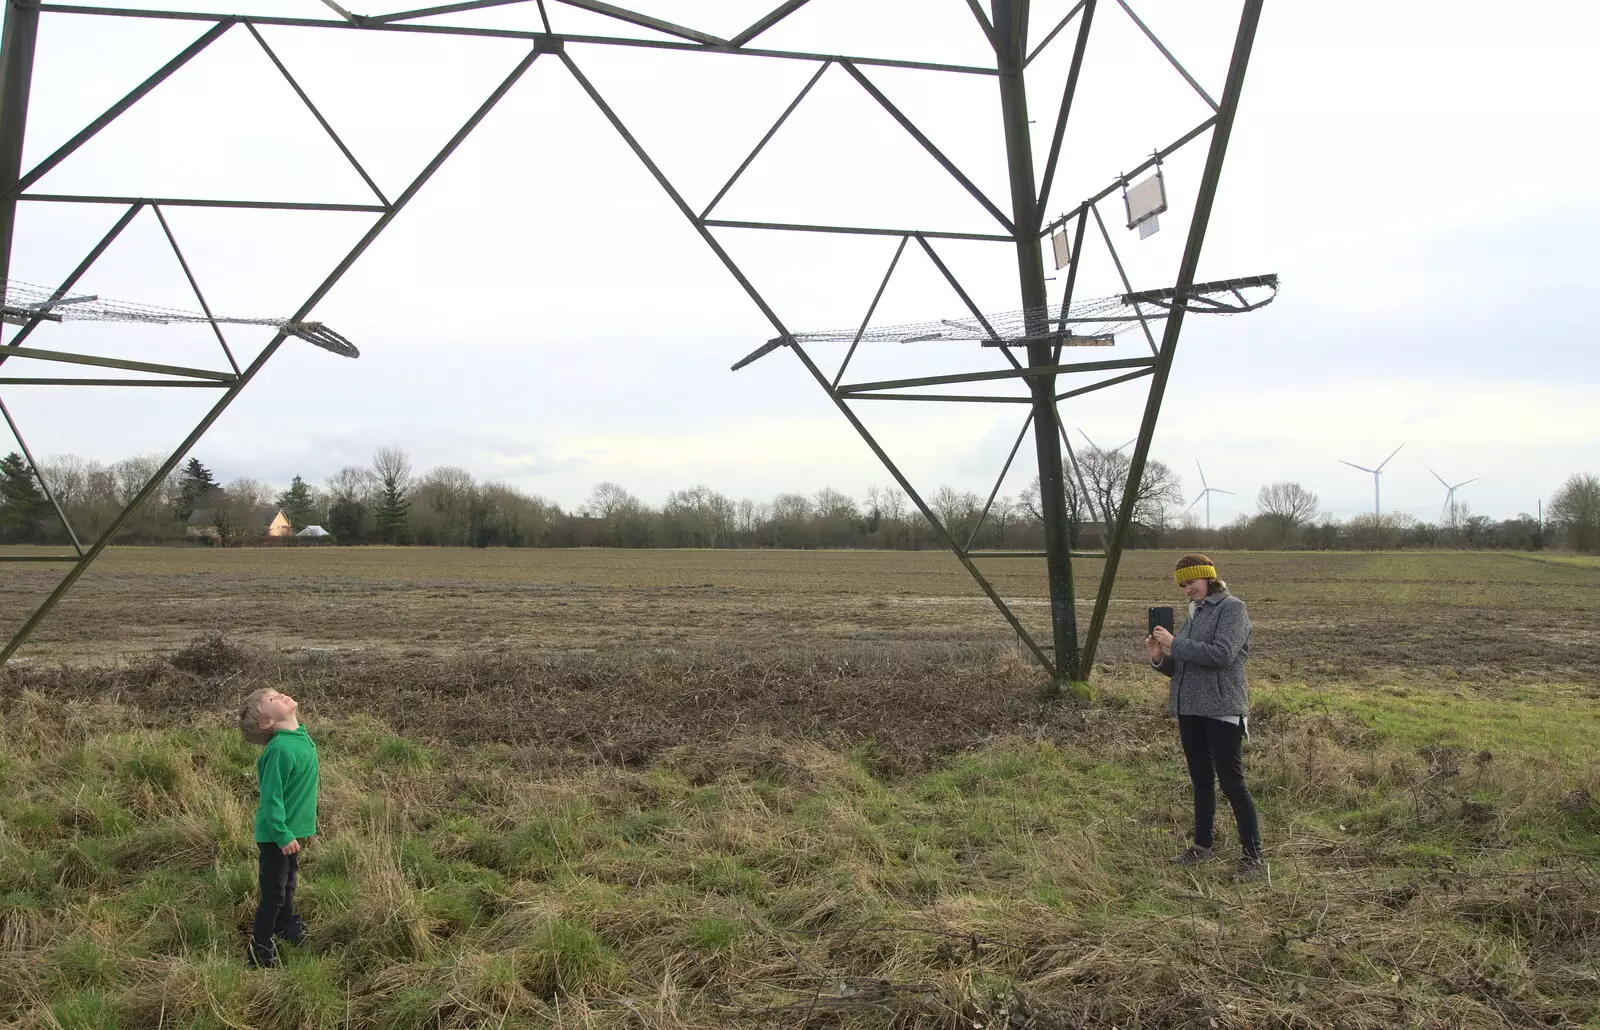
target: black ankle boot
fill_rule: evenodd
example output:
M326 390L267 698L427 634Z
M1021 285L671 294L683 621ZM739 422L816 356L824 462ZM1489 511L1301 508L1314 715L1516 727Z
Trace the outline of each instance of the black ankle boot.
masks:
M287 928L275 930L274 936L297 947L305 945L306 935L304 924L297 916Z

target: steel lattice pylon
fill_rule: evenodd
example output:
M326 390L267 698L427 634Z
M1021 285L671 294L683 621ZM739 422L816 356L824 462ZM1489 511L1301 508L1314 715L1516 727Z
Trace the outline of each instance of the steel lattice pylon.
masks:
M114 205L124 213L50 296L64 299L117 237L146 209L158 220L230 365L230 371L178 368L30 348L27 340L47 318L8 308L7 320L23 326L0 350L0 364L12 359L67 360L154 375L146 380L48 380L55 385L200 387L219 390L217 401L139 493L86 547L56 504L74 544L72 555L0 555L0 560L61 560L72 568L0 652L3 664L286 340L322 329L309 318L317 305L540 57L561 63L778 334L764 350L791 349L1048 671L1053 684L1088 678L1139 491L1123 489L1120 511L1103 513L1109 528L1099 589L1088 632L1080 644L1072 577L1071 543L1064 484L1077 465L1058 413L1061 400L1148 376L1150 386L1127 481L1140 483L1186 311L1249 310L1239 290L1277 284L1274 276L1199 284L1194 280L1263 2L1244 0L1221 98L1213 100L1124 0L1114 2L1212 110L1207 118L1056 220L1044 219L1095 18L1102 0L1080 0L1029 49L1030 0L965 1L996 59L989 67L756 47L754 41L804 6L808 0L785 0L728 38L596 0L513 0L472 0L378 15L357 14L324 0L337 18L230 15L181 10L147 10L7 0L0 56L0 283L9 282L18 203ZM43 177L211 45L228 33L246 33L261 49L374 196L371 203L304 203L119 195L46 194L35 189ZM718 240L716 229L862 234L900 240L873 304L875 308L902 254L914 241L966 306L972 318L943 323L1005 358L1004 370L843 385L843 375L873 316L870 308L836 376L825 375L806 348L823 337L792 332ZM711 214L826 72L840 68L993 218L997 231L988 233L722 219ZM276 27L525 40L528 52L394 198L387 197L264 38L260 28ZM1026 403L1031 411L995 486L996 493L1032 425L1046 543L1043 552L1016 552L1046 561L1052 613L1050 644L1036 642L973 561L972 541L958 542L852 409L851 402L878 399ZM569 45L676 50L812 63L817 71L703 210L695 211L573 59ZM163 210L191 206L278 211L339 211L371 214L374 222L291 316L270 321L279 331L255 358L241 366L173 234ZM33 168L22 165L39 20L56 15L192 23L202 28L196 39ZM1006 203L987 196L867 74L873 68L900 68L994 78L998 87L1009 177ZM1209 131L1209 141L1190 225L1175 280L1139 291L1128 281L1096 205ZM1118 328L1142 330L1151 348L1150 358L1062 363L1063 348L1077 344L1070 315L1087 223L1093 219L1123 278ZM1023 307L1001 326L979 310L933 245L948 238L1012 245ZM1074 49L1043 172L1036 180L1025 89L1026 66L1058 37ZM538 31L453 25L438 20L464 11L522 5L537 8L542 24ZM571 7L655 34L654 38L563 33L551 26L550 8ZM1058 305L1048 297L1042 246L1053 230L1072 237L1063 294ZM1026 396L951 396L904 393L910 387L995 380L1026 384ZM1057 376L1116 374L1069 390L1057 390ZM32 452L0 398L0 410L37 474ZM10 376L0 387L46 381ZM1244 308L1216 299L1231 291Z

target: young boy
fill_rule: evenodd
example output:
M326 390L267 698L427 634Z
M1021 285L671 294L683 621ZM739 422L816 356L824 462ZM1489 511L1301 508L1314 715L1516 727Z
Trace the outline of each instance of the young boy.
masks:
M239 716L240 731L247 741L265 746L256 764L261 794L254 831L259 853L260 902L254 920L249 960L254 967L268 968L277 965L274 936L298 945L304 938L304 927L293 906L300 846L317 832L318 759L316 747L297 718L297 701L271 688L253 691L245 700Z

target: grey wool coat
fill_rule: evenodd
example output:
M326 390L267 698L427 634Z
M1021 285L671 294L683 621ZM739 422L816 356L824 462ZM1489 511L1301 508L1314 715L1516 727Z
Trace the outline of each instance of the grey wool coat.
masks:
M1251 624L1245 603L1225 590L1199 601L1193 613L1174 636L1171 651L1156 668L1170 678L1169 710L1173 715L1218 716L1248 716L1248 697L1245 668L1249 652Z

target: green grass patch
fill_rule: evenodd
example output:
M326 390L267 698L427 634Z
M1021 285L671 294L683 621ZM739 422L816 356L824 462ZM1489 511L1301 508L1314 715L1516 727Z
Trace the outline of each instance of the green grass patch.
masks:
M709 917L696 920L688 930L687 939L691 947L706 954L715 954L728 950L744 935L744 926L736 920L719 917Z
M429 749L415 742L399 736L391 736L379 743L372 753L372 762L377 768L412 774L424 772L433 765L433 755Z
M65 993L50 1004L50 1017L61 1030L119 1030L121 1025L114 1001L100 988Z
M1129 681L1086 733L991 741L913 774L870 773L857 750L764 739L723 768L685 752L649 769L596 769L528 779L465 747L411 745L369 720L321 721L325 827L303 854L298 901L312 937L278 972L245 972L241 962L256 889L248 753L211 729L136 730L56 747L0 734L6 781L0 846L0 947L31 958L5 966L0 1022L22 1028L132 1026L394 1028L569 1025L702 1025L753 1027L799 1021L807 998L848 1025L943 1026L1071 1012L1090 1025L1138 1025L1153 996L1192 1007L1226 989L1240 1026L1282 1017L1297 1025L1326 1026L1328 999L1349 993L1476 1027L1500 1026L1505 996L1551 1026L1597 1018L1600 992L1578 975L1600 933L1599 703L1561 685L1520 699L1465 695L1438 684L1272 686L1265 694L1247 757L1274 862L1272 883L1239 888L1229 880L1232 822L1223 806L1218 860L1188 871L1167 862L1183 844L1189 804L1174 732L1158 713L1160 685Z

